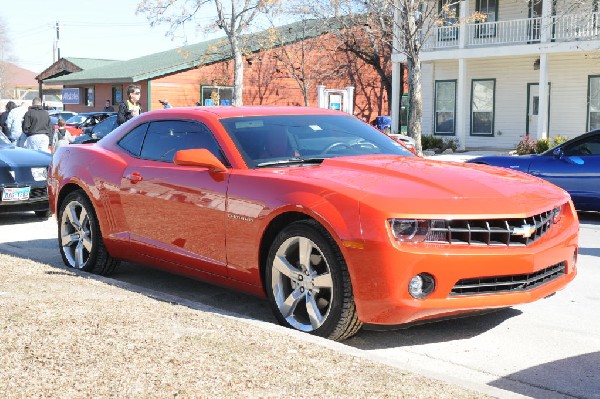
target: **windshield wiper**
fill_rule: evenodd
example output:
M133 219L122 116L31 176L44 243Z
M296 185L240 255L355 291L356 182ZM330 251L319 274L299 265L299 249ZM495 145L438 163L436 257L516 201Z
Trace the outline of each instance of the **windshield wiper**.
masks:
M296 157L294 158L279 160L271 161L260 163L256 165L257 167L280 166L294 165L307 164L320 164L324 159L323 157L305 158L300 158Z

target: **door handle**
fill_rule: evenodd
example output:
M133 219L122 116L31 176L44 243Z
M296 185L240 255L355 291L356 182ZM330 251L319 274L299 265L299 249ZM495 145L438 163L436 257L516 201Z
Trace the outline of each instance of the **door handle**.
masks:
M134 172L123 177L128 180L133 184L135 184L143 180L143 178L138 172Z

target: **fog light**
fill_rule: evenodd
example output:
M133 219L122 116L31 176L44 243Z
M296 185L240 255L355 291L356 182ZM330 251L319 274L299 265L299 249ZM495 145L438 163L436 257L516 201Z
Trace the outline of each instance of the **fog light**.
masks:
M409 294L413 297L417 299L421 299L427 296L432 293L435 287L435 282L433 276L426 273L420 273L412 278L409 283L408 288Z

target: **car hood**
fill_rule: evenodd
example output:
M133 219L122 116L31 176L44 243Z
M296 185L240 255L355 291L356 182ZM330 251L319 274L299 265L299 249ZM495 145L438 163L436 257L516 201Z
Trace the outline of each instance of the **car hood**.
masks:
M489 165L498 166L520 171L527 172L532 161L534 159L540 155L535 154L533 155L511 156L486 156L474 158L467 161L467 163L480 163Z
M563 190L543 180L518 172L488 166L429 160L416 157L386 156L373 156L344 157L327 159L318 167L310 167L279 169L271 171L296 179L310 179L314 185L316 181L325 188L342 190L369 206L389 212L393 212L407 216L411 215L436 214L445 217L488 214L509 216L528 215L543 212L569 199L569 195Z
M4 147L0 147L0 167L8 166L12 167L17 166L47 167L48 167L52 157L49 153L12 146L6 146Z

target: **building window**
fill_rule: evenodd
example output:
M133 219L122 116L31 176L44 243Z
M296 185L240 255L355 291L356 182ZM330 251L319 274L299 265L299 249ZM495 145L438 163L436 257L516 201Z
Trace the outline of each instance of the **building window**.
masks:
M83 88L84 94L84 102L87 107L93 107L94 105L94 87L85 87Z
M201 105L207 106L228 105L232 105L233 91L233 86L201 86Z
M435 81L435 129L434 133L437 135L454 135L455 133L456 92L456 80L449 81Z
M589 83L588 84L588 130L600 129L600 76L589 76L588 79Z
M438 31L438 40L445 41L458 39L458 34L459 30L458 26L460 11L460 3L453 0L439 0L438 5L439 19L441 22L442 27Z
M489 79L487 80L473 80L471 90L471 134L476 135L493 136L494 128L495 94L495 79Z
M497 22L497 4L498 0L476 0L476 12L481 15L486 17L476 27L475 33L477 38L492 37L496 37L496 26L495 22Z
M122 102L123 100L123 87L121 86L113 86L112 89L112 105L116 105Z

